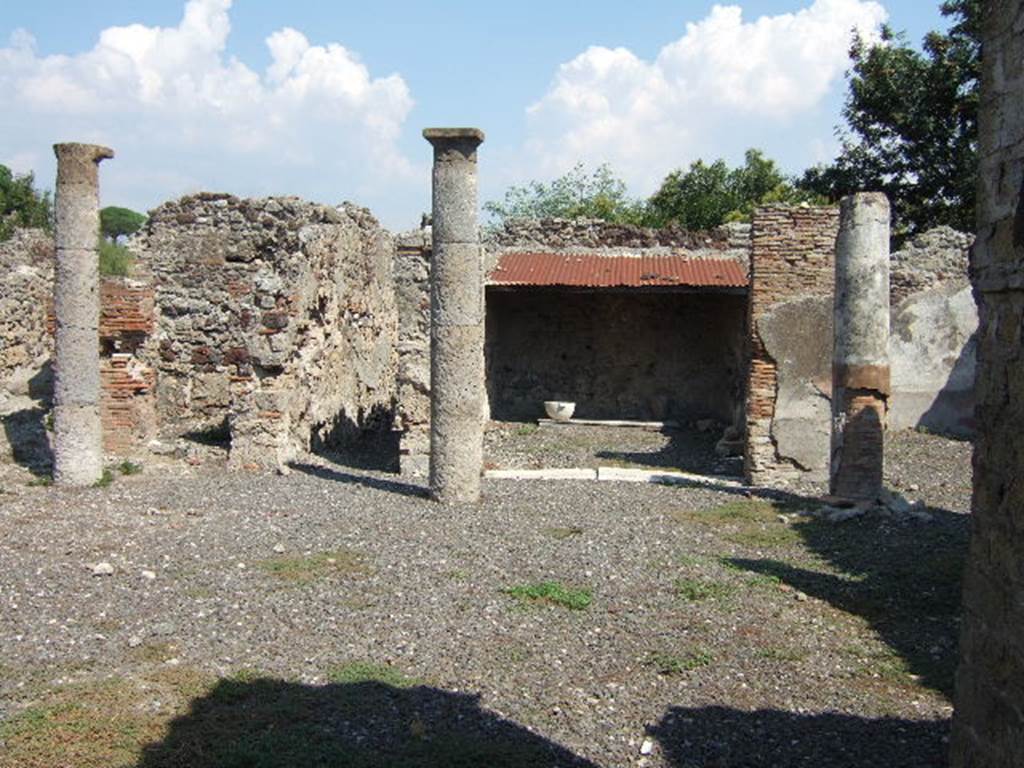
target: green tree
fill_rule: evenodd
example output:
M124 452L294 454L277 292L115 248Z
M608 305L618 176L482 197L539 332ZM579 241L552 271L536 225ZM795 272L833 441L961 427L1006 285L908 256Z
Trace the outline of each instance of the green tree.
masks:
M126 237L138 231L146 222L147 216L130 209L114 206L107 206L100 211L100 224L102 235L112 242L117 242L118 238L124 236Z
M502 201L487 202L483 209L499 222L519 218L535 219L552 218L597 218L616 223L641 223L643 216L643 204L628 197L625 184L616 176L608 165L601 165L592 173L587 173L583 164L577 164L572 170L548 184L532 180L525 186L514 186L507 190Z
M744 165L732 169L721 158L709 165L700 160L693 162L687 170L675 170L666 177L658 191L647 201L646 222L655 226L675 224L687 229L700 230L713 228L727 221L748 220L755 206L773 202L819 202L814 192L797 189L770 158L766 158L759 150L751 149L746 152Z
M14 174L8 167L0 164L0 241L8 239L17 227L36 227L52 230L52 200L49 192L36 190L34 184L34 175L30 173L19 175Z
M967 232L974 230L975 184L976 179L981 0L948 0L941 5L941 13L953 21L948 33L930 32L924 39L922 52L911 48L904 36L884 27L881 42L871 46L855 35L851 48L853 66L849 79L849 91L843 112L846 128L840 130L841 152L834 164L808 170L799 185L834 199L863 189L887 192L893 206L893 230L897 240L944 223Z

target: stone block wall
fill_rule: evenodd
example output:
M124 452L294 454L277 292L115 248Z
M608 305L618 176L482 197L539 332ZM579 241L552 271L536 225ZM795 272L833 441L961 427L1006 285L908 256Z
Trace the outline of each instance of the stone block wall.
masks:
M747 431L744 461L748 481L762 484L778 484L801 478L819 481L827 477L829 455L834 254L838 223L838 209L829 207L796 207L777 205L757 209L752 224L751 275L748 310L750 348L746 400Z
M393 239L366 210L347 204L337 209L292 198L240 199L226 194L203 194L160 205L131 246L154 276L156 325L150 348L157 374L157 415L163 439L228 430L233 466L280 467L308 449L332 445L379 420L389 420L395 404L397 317L392 280Z
M38 392L41 385L49 391L50 384L39 380L40 375L52 355L53 341L47 330L47 307L52 303L55 248L53 238L42 230L17 230L11 239L0 243L0 272L3 276L3 283L0 289L0 399L7 399L13 396L27 396L33 388Z
M1024 483L1020 482L1024 439L1024 144L1024 0L992 0L984 5L978 200L978 238L971 257L971 276L979 305L977 396L978 435L975 441L971 539L964 580L964 613L951 752L952 768L1009 768L1021 765L1024 755L1024 532Z
M432 250L431 229L425 227L397 236L394 265L395 289L398 317L397 410L395 427L401 431L400 466L403 475L424 476L428 473L429 455L430 386L430 269Z

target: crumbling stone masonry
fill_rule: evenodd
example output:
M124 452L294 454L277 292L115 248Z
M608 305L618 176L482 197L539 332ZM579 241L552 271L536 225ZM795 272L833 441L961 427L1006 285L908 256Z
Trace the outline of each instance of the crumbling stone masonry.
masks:
M890 378L888 355L889 337L889 260L890 214L888 199L881 193L860 193L843 198L840 205L840 228L836 243L830 493L841 498L856 501L875 501L882 489L884 445Z
M290 198L240 199L229 195L204 193L159 206L132 247L153 274L157 325L148 347L157 372L157 414L162 439L227 435L230 440L230 464L243 468L281 468L310 448L329 447L370 426L384 426L394 409L397 323L392 276L393 239L367 210L349 205L335 208Z
M821 481L827 478L830 434L834 256L839 211L834 208L773 205L757 209L753 218L748 322L750 345L746 404L747 428L744 471L749 483L782 484L799 478Z
M401 431L400 468L402 475L427 476L429 469L430 374L430 291L431 233L428 227L397 235L394 265L395 288L398 316L398 331L397 408L395 428Z
M69 143L54 145L58 166L56 189L56 267L54 293L56 324L55 354L54 479L59 485L81 486L93 484L101 478L103 467L102 440L100 412L99 306L98 242L99 236L99 206L98 165L104 159L114 157L111 149L92 145Z
M485 406L483 262L477 220L477 149L485 137L479 129L440 128L424 130L424 136L434 147L432 220L433 226L433 262L431 266L431 363L430 486L433 497L440 502L478 502L483 455L483 427Z
M984 4L981 104L979 131L978 239L972 254L971 274L980 310L977 384L978 436L975 443L972 534L964 581L964 615L951 751L952 768L1015 768L1024 762L1024 550L1024 484L1021 480L1021 457L1024 453L1024 236L1024 0L993 0Z

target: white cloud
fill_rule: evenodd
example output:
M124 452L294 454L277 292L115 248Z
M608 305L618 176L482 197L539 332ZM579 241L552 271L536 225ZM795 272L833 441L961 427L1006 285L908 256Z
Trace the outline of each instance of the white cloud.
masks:
M715 6L704 20L687 24L683 36L662 48L653 61L646 61L625 48L592 47L560 67L547 93L528 109L528 153L544 175L559 174L581 160L594 165L607 161L634 186L648 192L669 170L702 156L709 158L738 153L744 146L762 146L793 125L792 140L801 137L799 122L819 110L849 65L848 52L851 30L855 28L868 39L875 39L888 13L875 0L817 0L800 11L745 21L740 6Z
M79 55L38 56L31 34L16 31L7 47L0 47L0 100L8 117L0 117L0 143L9 160L49 154L46 144L65 140L96 141L114 146L119 158L104 167L104 197L123 204L152 205L173 195L208 187L244 194L299 193L331 203L348 197L364 203L387 198L387 188L420 176L395 145L413 102L405 81L398 75L375 77L355 53L338 44L314 45L299 31L284 27L266 39L271 58L267 71L259 73L227 53L232 0L188 0L179 26L167 28L134 25L105 29L92 49ZM52 172L52 160L48 166L36 169L43 184Z

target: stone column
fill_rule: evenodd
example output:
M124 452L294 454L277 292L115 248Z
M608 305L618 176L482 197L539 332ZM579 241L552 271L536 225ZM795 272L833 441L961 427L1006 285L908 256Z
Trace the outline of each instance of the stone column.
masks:
M879 193L862 193L843 198L840 207L840 228L836 243L834 317L833 380L830 494L853 501L875 501L882 489L884 448L883 440L890 383L888 352L889 328L889 259L890 209L886 195Z
M963 580L963 616L949 764L954 768L1015 768L1024 764L1024 518L1024 485L1021 466L1024 450L1024 186L1024 0L987 0L983 5L977 196L978 236L971 254L971 279L979 306L978 359L975 384L977 433L974 443L974 475L970 544Z
M483 131L470 128L435 128L422 133L434 148L432 183L433 249L430 279L431 293L431 345L430 484L433 499L447 503L479 501L482 463L485 389L484 374L484 314L483 267L477 220L477 148L484 139Z
M113 151L104 147L73 143L54 145L58 163L56 190L56 263L54 293L56 336L55 342L54 479L60 486L90 486L102 477L103 463L100 411L99 302L98 240L100 235L99 214L98 165L102 160L113 157Z

